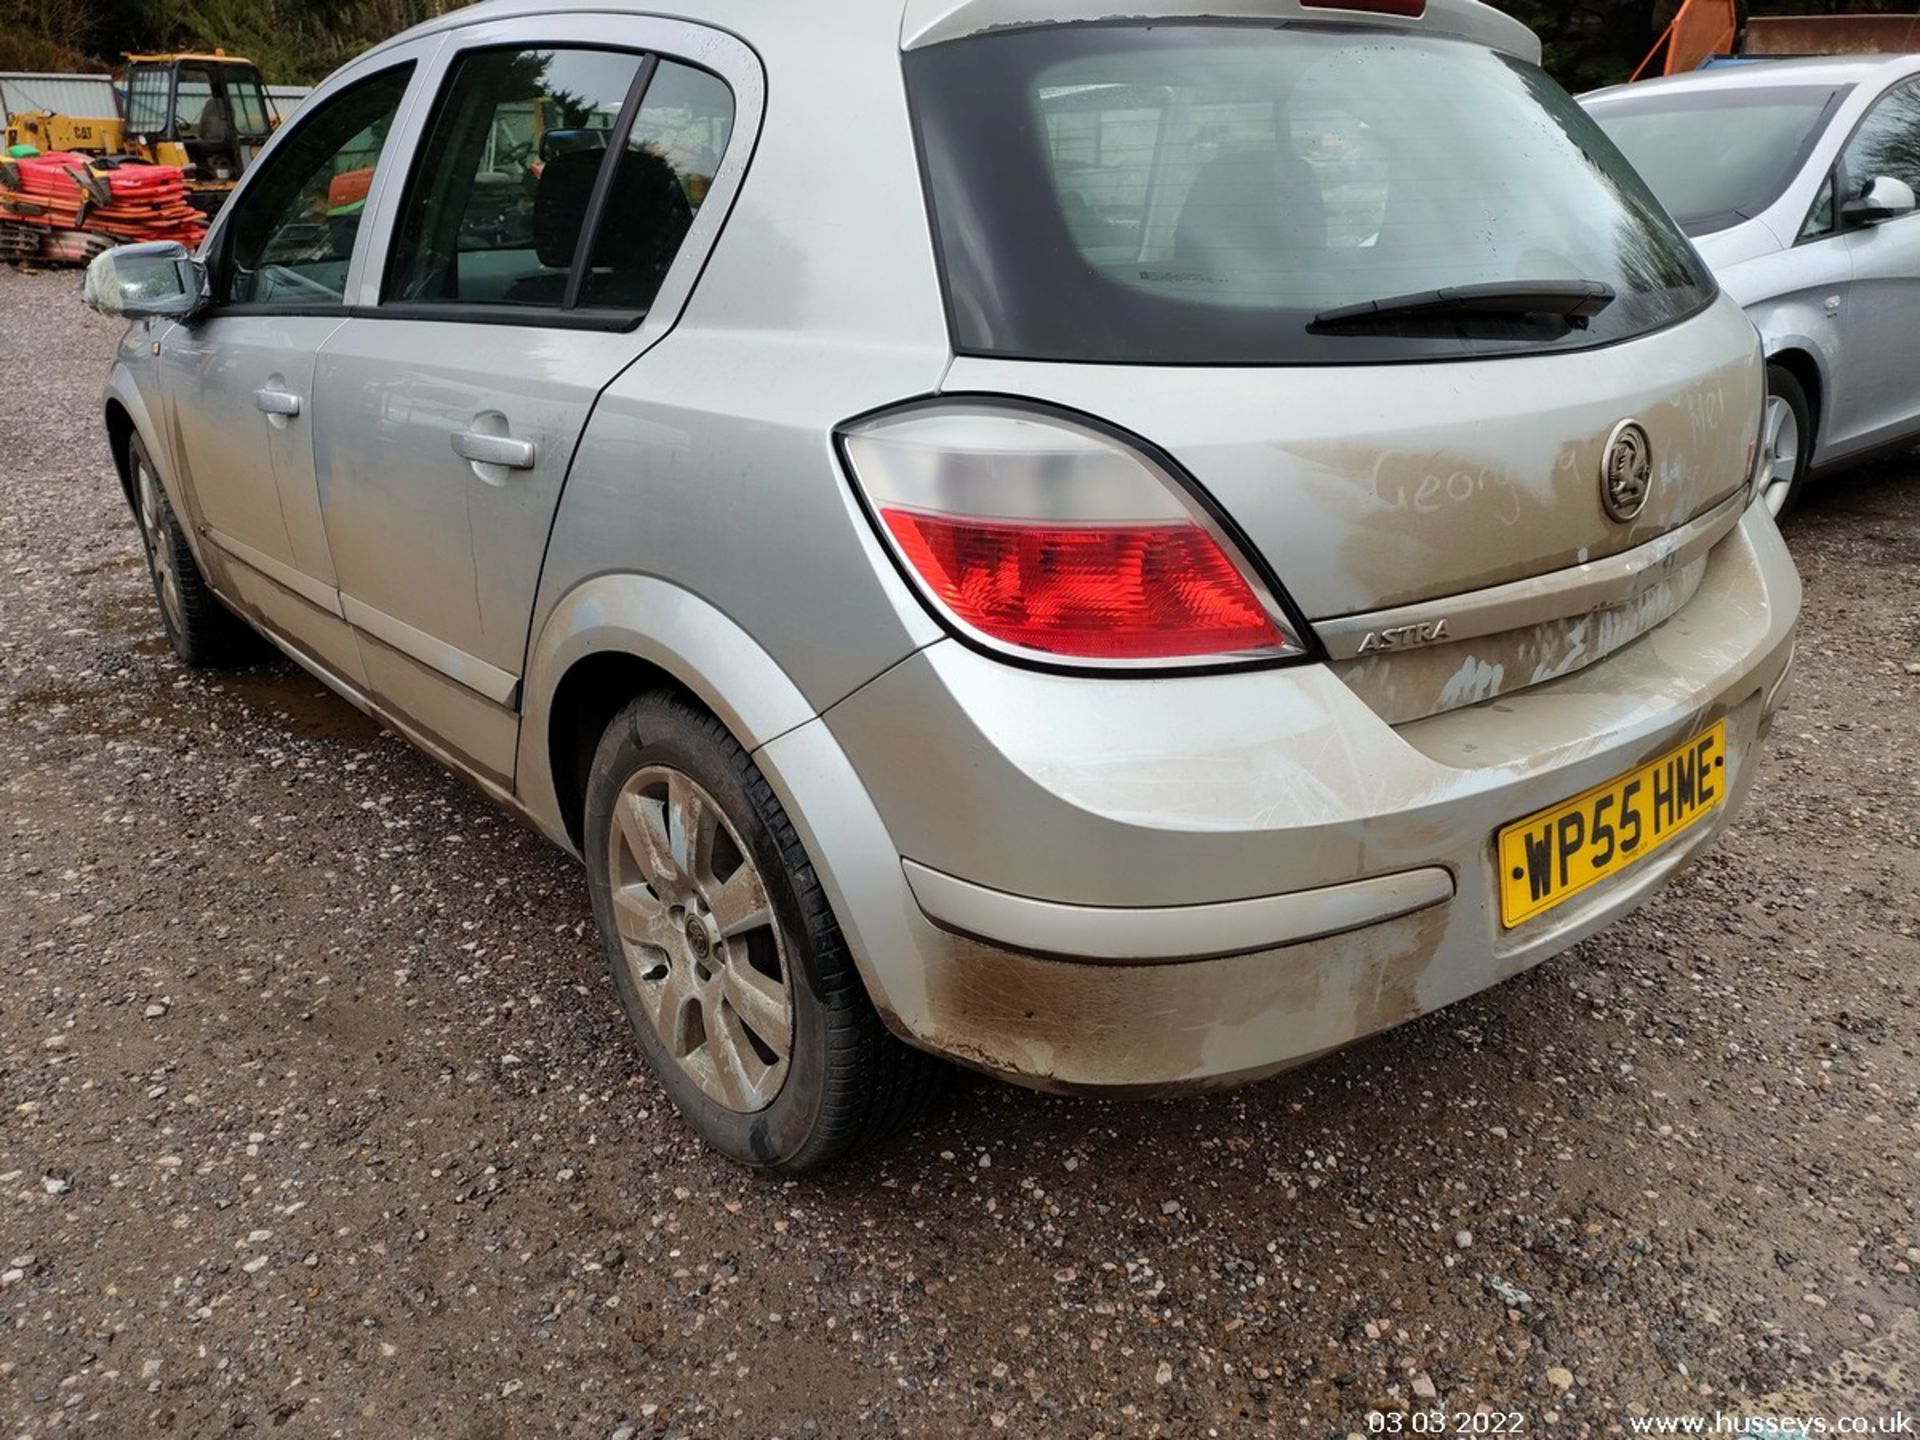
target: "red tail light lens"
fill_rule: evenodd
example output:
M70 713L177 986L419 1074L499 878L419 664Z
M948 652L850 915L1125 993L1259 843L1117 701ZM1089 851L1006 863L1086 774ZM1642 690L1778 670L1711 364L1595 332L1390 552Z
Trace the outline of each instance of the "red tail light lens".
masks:
M1112 667L1228 663L1302 653L1281 606L1231 541L1181 482L1148 456L1088 425L1001 402L944 401L862 422L840 436L848 467L890 546L923 596L962 633L995 649L1039 659Z
M1137 660L1201 656L1273 649L1287 638L1210 534L1193 524L1050 526L932 514L895 507L881 509L882 520L916 573L955 617L976 630L1023 649L1070 657Z
M1427 0L1299 0L1304 8L1334 9L1365 13L1384 14L1409 18L1421 18L1427 9Z

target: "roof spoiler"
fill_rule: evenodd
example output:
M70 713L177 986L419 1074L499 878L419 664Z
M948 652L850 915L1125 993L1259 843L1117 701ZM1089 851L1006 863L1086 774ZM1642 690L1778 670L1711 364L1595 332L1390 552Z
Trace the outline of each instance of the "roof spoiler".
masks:
M1527 26L1479 0L1428 0L1421 15L1397 15L1356 5L1351 12L1330 3L1304 4L1299 0L1131 0L997 0L907 0L901 32L902 50L911 50L996 29L1105 21L1186 19L1261 22L1338 20L1467 39L1538 65L1541 58L1541 41Z

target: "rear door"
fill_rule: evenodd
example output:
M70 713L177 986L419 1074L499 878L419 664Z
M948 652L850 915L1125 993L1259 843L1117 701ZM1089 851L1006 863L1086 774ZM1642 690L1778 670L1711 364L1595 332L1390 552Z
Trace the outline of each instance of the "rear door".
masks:
M1837 388L1834 402L1839 430L1853 437L1856 448L1872 448L1920 428L1920 366L1914 365L1914 337L1920 333L1920 211L1876 224L1852 226L1843 237L1853 268L1852 298L1844 316L1845 383ZM1843 153L1840 178L1843 195L1858 196L1877 177L1892 177L1920 195L1920 78L1894 86L1874 106Z
M546 542L573 452L601 389L669 326L696 264L683 253L710 241L712 226L695 223L735 127L732 88L711 66L716 53L747 64L745 48L681 24L643 19L556 17L469 27L442 54L433 106L364 306L325 343L316 372L317 455L326 532L338 567L342 596L376 700L424 741L496 783L510 783L527 627ZM697 47L704 65L677 58Z
M337 673L359 683L358 649L343 621L322 524L313 462L313 371L320 345L347 319L345 295L360 236L358 204L335 203L342 175L371 175L405 99L415 65L402 61L315 102L233 201L216 234L212 258L214 304L203 317L168 330L162 343L162 366L176 418L180 468L188 475L202 536L219 552L230 590L280 632Z

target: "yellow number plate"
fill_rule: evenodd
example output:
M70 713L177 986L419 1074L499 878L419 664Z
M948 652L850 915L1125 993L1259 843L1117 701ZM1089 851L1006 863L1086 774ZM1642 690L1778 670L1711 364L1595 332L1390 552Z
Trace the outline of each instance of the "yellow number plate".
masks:
M1717 721L1711 728L1659 758L1560 805L1503 828L1497 835L1503 925L1509 929L1537 916L1645 857L1709 814L1724 801L1727 786L1725 724Z

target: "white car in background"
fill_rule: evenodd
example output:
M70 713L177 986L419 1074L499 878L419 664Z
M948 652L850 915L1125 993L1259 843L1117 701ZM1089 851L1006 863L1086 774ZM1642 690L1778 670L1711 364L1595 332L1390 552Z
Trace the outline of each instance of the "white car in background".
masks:
M1920 55L1765 61L1736 64L1595 92L1581 101L1680 223L1728 293L1746 308L1762 334L1768 363L1766 500L1777 516L1797 501L1808 475L1920 442Z

